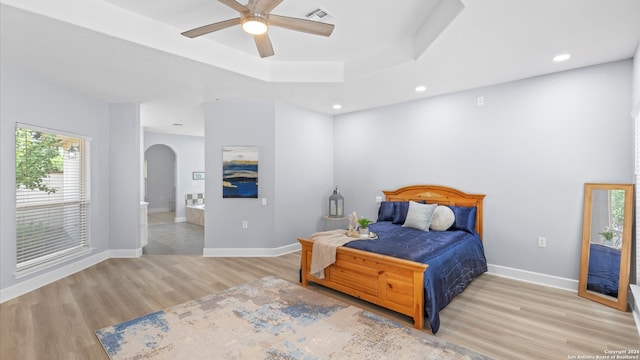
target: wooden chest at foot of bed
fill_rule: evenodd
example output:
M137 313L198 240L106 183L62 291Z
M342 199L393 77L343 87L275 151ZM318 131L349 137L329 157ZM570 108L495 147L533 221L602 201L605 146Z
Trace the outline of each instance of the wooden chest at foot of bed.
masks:
M339 247L336 252L336 262L325 269L325 279L319 279L310 274L313 245L313 240L298 239L302 246L301 266L302 270L302 285L307 286L310 281L347 294L408 316L413 318L415 328L422 329L424 325L424 273L428 265L387 256L344 247Z

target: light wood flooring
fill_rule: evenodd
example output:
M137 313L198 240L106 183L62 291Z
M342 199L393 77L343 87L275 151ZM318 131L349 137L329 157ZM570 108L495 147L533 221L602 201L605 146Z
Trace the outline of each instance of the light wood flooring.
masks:
M194 256L146 256L134 259L111 259L0 305L0 359L109 359L94 335L95 330L269 275L273 275L297 284L300 256L299 252L275 258L205 258ZM441 326L438 337L497 359L567 359L572 355L605 355L604 349L640 349L640 338L631 315L578 297L575 293L529 284L485 274L478 278L441 313ZM410 325L410 319L313 284L310 289L368 309Z

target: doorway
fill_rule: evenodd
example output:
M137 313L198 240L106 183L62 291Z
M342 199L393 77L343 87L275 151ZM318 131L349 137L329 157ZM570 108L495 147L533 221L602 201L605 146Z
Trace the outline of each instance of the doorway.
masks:
M184 183L185 178L178 178L178 174L187 172L179 169L187 166L190 171L192 166L188 159L179 164L179 155L184 151L178 142L177 148L164 144L155 144L148 147L144 154L144 188L145 200L148 204L148 240L147 245L143 247L143 255L202 255L204 247L204 227L193 223L185 222L184 211L185 201L183 193L192 189ZM188 172L190 182L191 180L191 171Z
M175 222L176 200L176 154L170 147L160 144L150 146L145 152L144 161L145 170L144 172L145 194L145 200L148 204L148 224L154 224L171 222Z

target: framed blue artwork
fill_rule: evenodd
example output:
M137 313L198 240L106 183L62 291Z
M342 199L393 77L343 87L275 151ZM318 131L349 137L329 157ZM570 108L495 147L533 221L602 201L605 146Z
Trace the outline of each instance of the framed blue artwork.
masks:
M258 198L258 148L255 146L223 146L223 198Z

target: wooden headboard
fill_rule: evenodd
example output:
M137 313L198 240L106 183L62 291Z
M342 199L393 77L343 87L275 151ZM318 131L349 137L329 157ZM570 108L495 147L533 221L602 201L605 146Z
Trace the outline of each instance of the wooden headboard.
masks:
M456 189L442 186L432 185L413 185L400 188L396 190L384 191L386 201L412 201L429 203L433 204L448 205L467 207L475 206L477 208L476 219L476 230L482 240L483 220L483 204L484 194L468 194Z

